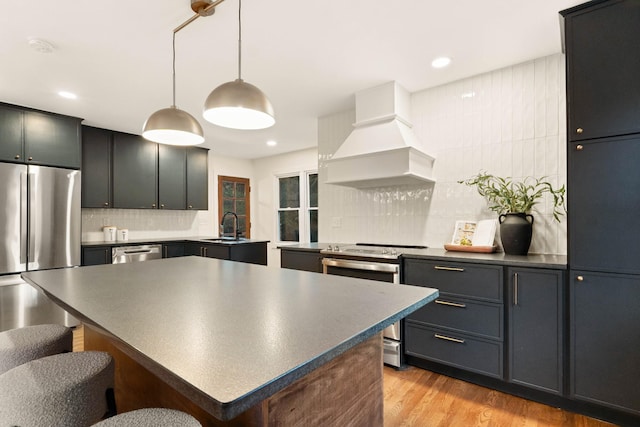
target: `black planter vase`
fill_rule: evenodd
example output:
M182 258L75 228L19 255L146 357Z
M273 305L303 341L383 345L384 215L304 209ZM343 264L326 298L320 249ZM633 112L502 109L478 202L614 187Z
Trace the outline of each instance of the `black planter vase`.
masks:
M501 240L505 254L516 255L527 255L530 246L532 237L532 227L534 220L533 215L522 213L508 213L499 215L500 230Z

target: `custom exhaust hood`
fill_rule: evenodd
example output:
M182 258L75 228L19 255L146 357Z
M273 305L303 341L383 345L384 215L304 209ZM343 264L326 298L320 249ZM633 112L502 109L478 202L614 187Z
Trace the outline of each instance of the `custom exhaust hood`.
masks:
M391 82L356 93L356 122L352 132L327 162L327 183L332 184L360 188L394 185L421 184L435 181L431 178L434 158L424 152L423 146L412 131L409 119L410 105L410 94L396 82Z

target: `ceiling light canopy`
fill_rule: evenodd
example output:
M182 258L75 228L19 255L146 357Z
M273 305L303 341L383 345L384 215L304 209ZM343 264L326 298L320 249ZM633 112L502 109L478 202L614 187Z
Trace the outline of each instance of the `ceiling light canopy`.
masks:
M241 0L238 0L239 4L238 11L238 79L222 84L213 90L206 99L203 111L203 117L208 121L216 125L228 128L246 130L263 129L273 126L275 122L273 107L266 95L257 87L242 80L241 75Z

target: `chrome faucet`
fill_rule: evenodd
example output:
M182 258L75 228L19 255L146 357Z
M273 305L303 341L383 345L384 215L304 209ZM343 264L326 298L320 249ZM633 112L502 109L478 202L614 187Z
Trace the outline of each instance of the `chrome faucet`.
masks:
M229 211L225 213L224 214L221 221L220 228L219 237L225 237L224 234L224 222L227 215L232 215L235 217L234 232L233 234L234 240L238 240L240 236L239 223L238 217L236 213Z

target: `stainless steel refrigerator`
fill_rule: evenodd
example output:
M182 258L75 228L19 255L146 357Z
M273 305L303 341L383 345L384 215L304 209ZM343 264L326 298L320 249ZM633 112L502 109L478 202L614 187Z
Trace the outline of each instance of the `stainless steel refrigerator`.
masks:
M81 175L79 170L5 163L0 163L0 331L34 324L49 323L60 323L70 326L77 324L76 320L52 302L43 294L21 280L20 273L27 271L78 266L80 262L81 217L80 198Z

